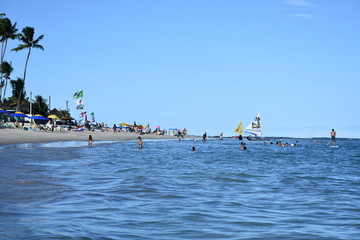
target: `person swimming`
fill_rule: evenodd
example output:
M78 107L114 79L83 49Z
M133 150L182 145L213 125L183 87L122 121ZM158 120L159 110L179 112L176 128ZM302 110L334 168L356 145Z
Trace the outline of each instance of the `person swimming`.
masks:
M241 143L241 147L240 150L247 150L246 144L244 142L242 145Z

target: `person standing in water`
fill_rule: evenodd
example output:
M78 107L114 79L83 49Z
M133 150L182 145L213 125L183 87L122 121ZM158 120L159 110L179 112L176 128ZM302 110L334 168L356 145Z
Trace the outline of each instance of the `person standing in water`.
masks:
M330 146L336 146L336 131L333 129L332 128L331 135L331 142Z
M205 132L202 137L202 141L205 142L206 142L207 134L206 132Z
M142 149L143 142L141 138L142 137L138 137L138 148L141 149Z
M91 147L92 147L93 143L93 140L92 135L89 135L88 142L88 146Z

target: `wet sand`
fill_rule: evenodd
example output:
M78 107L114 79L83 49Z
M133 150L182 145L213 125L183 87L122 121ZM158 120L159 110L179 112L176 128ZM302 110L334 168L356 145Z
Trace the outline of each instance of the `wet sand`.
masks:
M110 132L91 131L81 132L59 131L50 132L42 131L28 131L20 129L0 129L0 145L18 144L25 143L43 143L52 142L75 141L87 141L89 136L92 135L94 142L99 141L115 141L136 140L140 136L144 139L174 139L178 137L166 135L148 134L140 135L137 133L119 132L114 134L113 132L109 131Z

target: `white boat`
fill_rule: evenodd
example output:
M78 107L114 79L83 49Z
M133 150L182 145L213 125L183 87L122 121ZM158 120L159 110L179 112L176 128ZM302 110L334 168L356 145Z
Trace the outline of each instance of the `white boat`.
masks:
M260 113L258 113L255 118L245 129L245 133L253 135L256 138L262 138L262 125L260 115Z

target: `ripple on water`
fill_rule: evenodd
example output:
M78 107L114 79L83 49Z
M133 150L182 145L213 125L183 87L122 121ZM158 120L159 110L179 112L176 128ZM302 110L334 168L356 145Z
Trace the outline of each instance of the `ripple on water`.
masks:
M190 141L146 141L142 150L137 149L136 142L127 142L96 145L92 148L78 147L71 143L56 145L35 145L4 147L0 148L0 202L1 208L0 219L1 239L164 239L168 240L183 239L358 239L360 216L360 182L359 141L351 140L338 141L344 147L336 150L311 143L307 140L299 140L297 147L280 147L260 142L247 142L248 151L239 151L239 142L233 139L221 141L211 140L205 143ZM192 146L196 146L197 152L190 151Z

